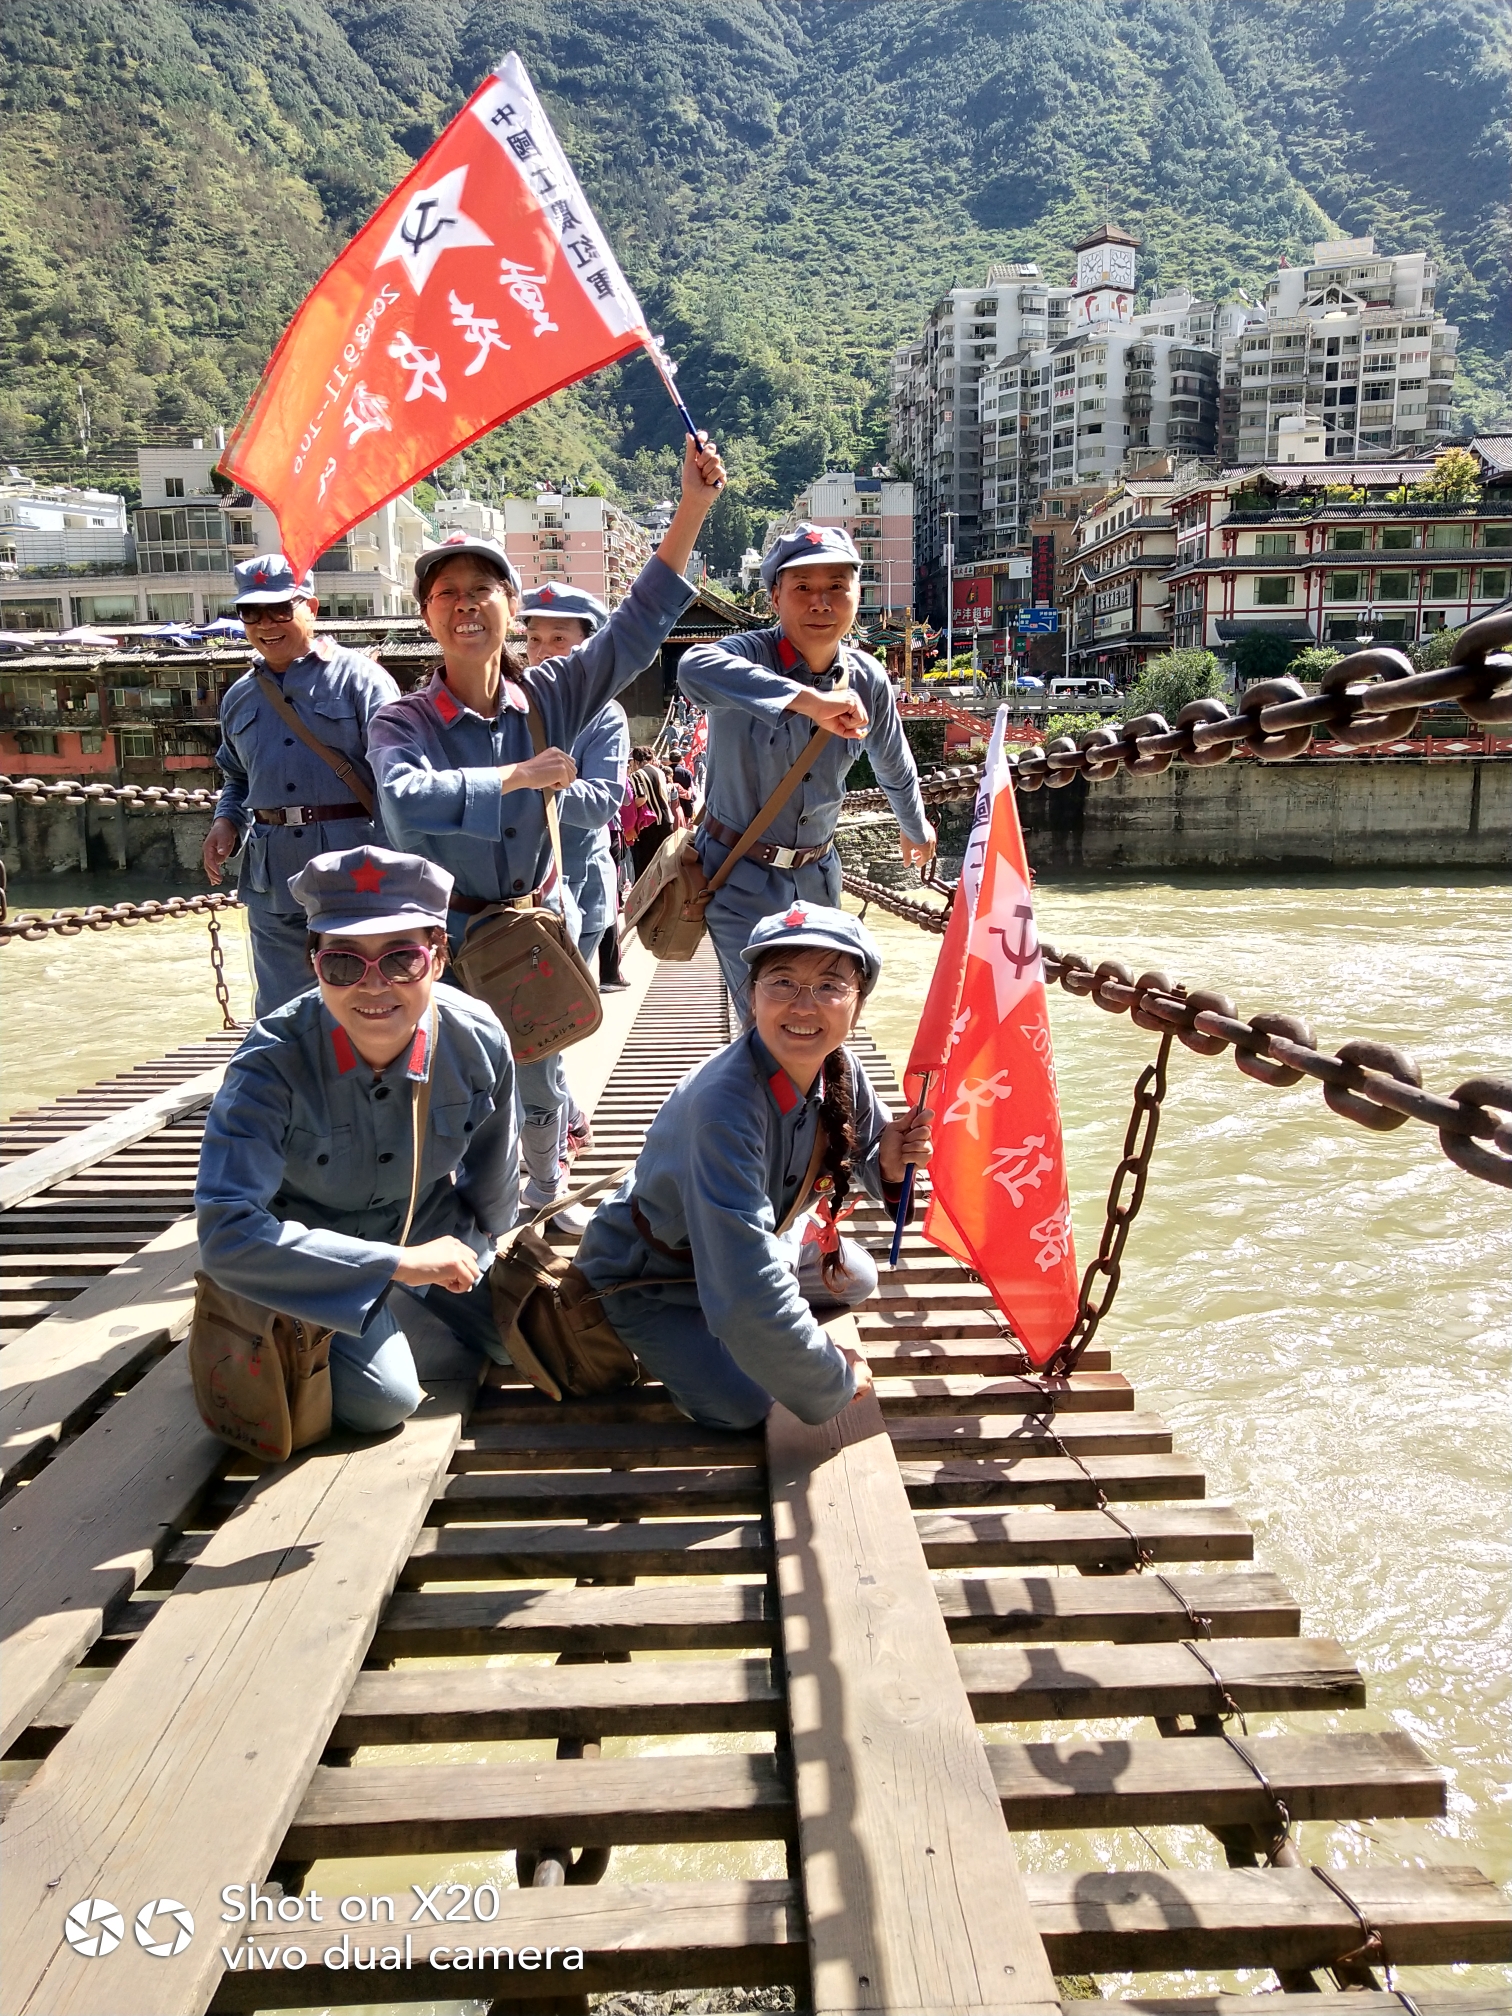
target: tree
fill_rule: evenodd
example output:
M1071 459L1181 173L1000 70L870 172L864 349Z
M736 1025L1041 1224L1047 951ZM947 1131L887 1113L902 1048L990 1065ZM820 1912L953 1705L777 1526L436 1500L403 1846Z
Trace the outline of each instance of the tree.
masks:
M1435 503L1449 505L1473 505L1481 500L1480 466L1475 456L1463 447L1452 447L1436 458L1431 473L1412 486L1404 501Z
M1420 642L1409 647L1408 654L1416 670L1425 671L1440 669L1448 665L1452 649L1460 634L1460 628L1446 628L1431 633Z
M1303 647L1292 657L1286 668L1287 674L1303 682L1320 682L1327 670L1343 654L1333 646L1324 644Z
M1157 713L1172 723L1182 707L1193 699L1217 695L1224 686L1216 657L1208 650L1187 648L1169 651L1149 659L1123 704L1123 718L1130 719L1149 713Z
M1281 676L1288 669L1297 642L1272 630L1255 630L1235 641L1234 660L1239 679L1246 684Z

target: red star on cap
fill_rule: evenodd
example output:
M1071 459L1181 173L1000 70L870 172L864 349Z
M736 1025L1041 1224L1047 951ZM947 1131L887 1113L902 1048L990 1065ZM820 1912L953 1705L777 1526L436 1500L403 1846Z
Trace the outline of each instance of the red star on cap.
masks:
M374 863L369 862L354 870L351 877L352 888L362 893L377 893L388 871Z
M555 600L555 590L549 585L542 587L538 592L538 599L544 602L550 602Z
M441 542L445 545L462 544L467 543L468 537L466 531L456 531Z
M791 928L801 927L806 921L806 913L801 906L795 906L783 919L784 926Z
M254 575L254 581L259 584L265 583L268 577L264 569L259 568Z
M823 539L822 533L817 531L812 531L806 535L807 541L811 546L816 546L822 543Z

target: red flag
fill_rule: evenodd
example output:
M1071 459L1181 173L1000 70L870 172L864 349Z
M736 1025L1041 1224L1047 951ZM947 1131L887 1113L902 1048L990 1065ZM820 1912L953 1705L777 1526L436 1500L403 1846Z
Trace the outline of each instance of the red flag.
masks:
M1079 1294L1045 990L1024 847L1003 746L1008 709L1003 708L994 727L957 896L905 1077L909 1094L917 1099L925 1072L931 1074L931 1102L937 1113L926 1236L970 1266L987 1283L1035 1365L1046 1363L1071 1329Z
M517 55L509 55L314 287L277 346L221 463L224 472L268 503L278 517L284 551L298 575L340 534L492 427L649 341L644 315L597 224Z

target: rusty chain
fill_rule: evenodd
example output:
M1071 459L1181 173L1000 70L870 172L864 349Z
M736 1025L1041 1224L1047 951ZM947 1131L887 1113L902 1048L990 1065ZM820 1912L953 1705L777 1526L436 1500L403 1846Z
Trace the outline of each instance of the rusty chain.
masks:
M1137 1083L1121 1157L1110 1186L1103 1232L1098 1252L1083 1272L1076 1315L1064 1340L1042 1370L1047 1378L1071 1376L1117 1296L1124 1252L1132 1226L1142 1206L1168 1080L1168 1067L1173 1031L1163 1033L1155 1062L1145 1067Z
M92 803L118 805L136 812L213 813L219 793L205 788L150 786L29 777L0 777L0 805L36 806L43 805L84 806Z
M1153 713L1024 750L1006 758L1012 782L1021 790L1064 787L1080 774L1093 783L1105 782L1124 770L1135 776L1158 776L1176 761L1202 768L1224 762L1241 750L1266 762L1290 761L1307 750L1316 727L1347 748L1359 749L1410 738L1423 708L1439 701L1455 701L1478 727L1500 727L1512 721L1512 611L1480 618L1458 634L1448 666L1419 674L1404 653L1382 645L1337 659L1324 673L1319 692L1310 696L1296 679L1281 677L1247 687L1233 713L1220 698L1195 699L1181 709L1173 726ZM982 774L980 765L927 773L921 781L926 803L972 796ZM845 810L883 809L888 801L879 789L847 793Z
M49 915L22 911L0 919L0 947L14 941L41 942L51 934L74 938L86 930L99 931L116 926L128 927L175 917L220 912L237 906L235 894L217 892L190 896L58 910Z
M1172 1031L1185 1047L1203 1056L1217 1056L1232 1046L1237 1069L1255 1080L1280 1088L1310 1077L1321 1081L1330 1110L1374 1131L1392 1131L1410 1118L1437 1129L1443 1153L1465 1172L1512 1190L1512 1076L1482 1075L1464 1081L1446 1096L1423 1088L1421 1069L1406 1050L1370 1039L1349 1040L1335 1054L1318 1051L1310 1022L1295 1014L1262 1013L1243 1020L1229 997L1211 989L1186 989L1157 971L1135 978L1130 968L1114 958L1093 965L1075 952L1061 954L1041 939L1045 980L1112 1013L1128 1012L1136 1025L1157 1032ZM846 892L941 936L947 928L948 911L850 874L842 880Z
M212 911L207 920L210 944L210 956L216 1000L222 1014L224 1031L234 1031L239 1025L231 1009L229 990L225 975L224 953L216 914Z

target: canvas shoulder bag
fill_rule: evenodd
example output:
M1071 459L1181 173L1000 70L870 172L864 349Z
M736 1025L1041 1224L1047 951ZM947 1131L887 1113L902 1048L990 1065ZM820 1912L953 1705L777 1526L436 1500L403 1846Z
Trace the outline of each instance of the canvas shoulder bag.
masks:
M196 1405L203 1421L220 1439L263 1462L282 1463L295 1451L324 1439L332 1430L332 1400L328 1353L334 1331L282 1313L222 1286L205 1273L197 1271L195 1303L189 1338L189 1360ZM430 1096L429 1069L434 1069L436 1014L433 1007L427 1077L413 1086L411 1180L408 1210L397 1245L406 1244L416 1211Z
M830 731L814 728L800 753L712 877L706 877L687 830L670 834L629 892L624 907L624 924L637 930L643 944L661 961L680 962L691 960L706 933L706 905L776 817L832 737Z
M489 906L471 919L453 963L465 989L492 1007L508 1035L516 1063L533 1062L592 1035L603 1019L597 984L576 946L564 915L532 897L521 900L522 908L506 903ZM542 793L558 885L566 889L555 791ZM529 696L527 717L534 751L539 755L548 745L534 698Z
M283 693L276 680L266 673L257 673L256 681L265 698L304 745L319 757L344 783L353 797L372 816L374 809L374 797L371 785L349 758L323 741L306 725Z

